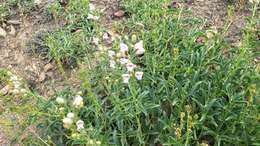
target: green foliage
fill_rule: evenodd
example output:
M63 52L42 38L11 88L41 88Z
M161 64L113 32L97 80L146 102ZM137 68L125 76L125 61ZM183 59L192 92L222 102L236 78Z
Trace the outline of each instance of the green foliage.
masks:
M86 54L87 50L89 47L89 40L87 40L87 38L89 34L88 30L84 30L81 32L76 32L74 33L70 31L70 29L61 29L50 33L45 39L46 46L49 48L48 53L49 58L56 60L59 64L59 62L65 65L75 66L77 62L78 59L82 59Z
M62 6L58 0L57 0L52 4L50 5L48 9L49 13L51 13L56 19L60 18L64 18L71 24L75 24L81 22L85 19L86 19L89 11L89 0L85 0L69 1L66 7L66 9Z
M0 69L0 85L4 84L8 79L9 78L8 71L4 69Z
M81 0L79 1L69 1L68 5L67 5L66 9L57 1L49 7L49 11L56 19L61 18L65 18L67 23L64 27L50 33L45 39L45 45L49 48L48 53L49 58L57 61L60 66L65 65L69 66L73 66L77 65L77 60L79 60L86 56L87 51L90 45L90 38L93 33L94 22L87 20L87 15L89 11L88 4L89 4L88 0Z

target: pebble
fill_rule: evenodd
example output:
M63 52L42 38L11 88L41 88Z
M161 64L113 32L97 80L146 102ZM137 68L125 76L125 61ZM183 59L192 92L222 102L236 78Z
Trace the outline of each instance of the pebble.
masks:
M116 12L115 11L114 16L120 18L124 16L125 15L125 11L121 10L120 10Z
M1 27L0 28L0 37L4 37L5 38L7 34L5 30Z
M16 31L13 25L10 26L11 31L9 33L10 35L15 36L16 35Z

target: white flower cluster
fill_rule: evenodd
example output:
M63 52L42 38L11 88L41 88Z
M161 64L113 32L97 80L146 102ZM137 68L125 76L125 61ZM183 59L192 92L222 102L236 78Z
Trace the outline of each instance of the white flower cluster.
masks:
M63 121L63 126L68 129L70 128L73 123L74 115L74 113L70 113L72 112L68 113L66 117L64 119L63 117L62 123Z
M95 6L94 5L90 3L89 5L89 9L90 13L88 15L87 19L94 20L98 20L99 18L99 16L94 15L95 10Z
M71 128L71 127L73 124L75 118L75 114L71 112L70 112L65 116L67 117L64 117L62 121L63 123L64 128L68 128L67 129ZM84 129L84 121L80 120L79 119L76 123L76 127L79 132L81 130Z
M12 84L13 85L13 89L10 91L14 94L26 94L27 90L23 87L22 82L22 80L15 75L14 75L10 72L7 73L10 75L10 81Z
M72 105L76 108L80 108L83 107L84 103L83 101L83 97L79 95L76 95L74 98L73 103L72 101ZM60 97L58 97L57 96L56 101L59 105L62 105L66 103L64 102L66 102L64 98Z
M118 53L114 52L116 51L108 50L108 57L110 58L109 62L109 66L114 69L114 67L115 69L118 61L121 65L122 65L126 67L127 71L127 73L123 74L122 73L122 77L123 83L128 84L131 76L131 74L135 74L134 75L137 80L142 80L143 76L144 73L142 71L138 71L134 72L137 65L131 62L128 51L129 51L129 49L128 45L122 42L120 44L120 50ZM143 41L138 41L134 46L134 50L136 55L139 56L143 55L145 52L144 46L143 45Z
M83 99L80 95L78 95L74 97L73 105L77 108L79 108L83 107L84 104Z

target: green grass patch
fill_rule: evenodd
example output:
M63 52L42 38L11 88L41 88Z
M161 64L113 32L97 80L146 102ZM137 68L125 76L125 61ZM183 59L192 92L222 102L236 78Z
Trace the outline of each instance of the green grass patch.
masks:
M90 45L91 38L93 34L94 29L97 25L92 21L87 19L89 12L89 0L81 0L79 1L69 1L67 5L63 6L59 1L56 1L48 7L48 12L57 20L62 20L66 22L66 25L62 26L62 27L47 34L44 39L44 43L48 50L47 54L48 58L54 60L58 63L60 67L75 67L78 61L80 61L85 57L89 50L91 50Z

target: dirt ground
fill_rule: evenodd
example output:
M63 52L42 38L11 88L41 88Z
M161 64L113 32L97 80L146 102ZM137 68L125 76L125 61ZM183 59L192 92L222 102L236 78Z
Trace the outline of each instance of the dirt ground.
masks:
M10 32L10 26L13 25L15 28L15 35L8 34L6 38L0 38L0 68L7 68L19 76L26 80L29 85L31 90L35 90L41 95L47 97L57 91L62 89L66 83L65 79L58 74L60 74L55 63L44 60L35 55L28 53L28 43L33 40L35 35L39 32L51 29L61 25L53 20L47 21L43 12L47 4L51 2L50 0L42 0L41 5L34 11L27 16L21 16L17 15L9 19L20 23L13 24L10 23L4 24L0 24L1 28L5 25L7 33ZM180 4L193 11L194 16L206 19L210 25L214 26L219 29L223 27L228 18L227 17L228 5L226 0L187 0L189 1ZM233 42L236 42L241 36L241 30L245 23L244 18L251 14L247 6L244 7L235 2L236 11L231 19L233 21L228 32L228 39ZM101 23L108 29L112 29L114 19L112 17L114 12L118 11L120 7L118 0L90 0L95 6L103 11L103 16L101 19ZM8 137L11 134L6 132L5 128L0 125L0 145L10 145ZM73 71L68 71L68 80L73 80ZM13 114L8 116L12 118Z

